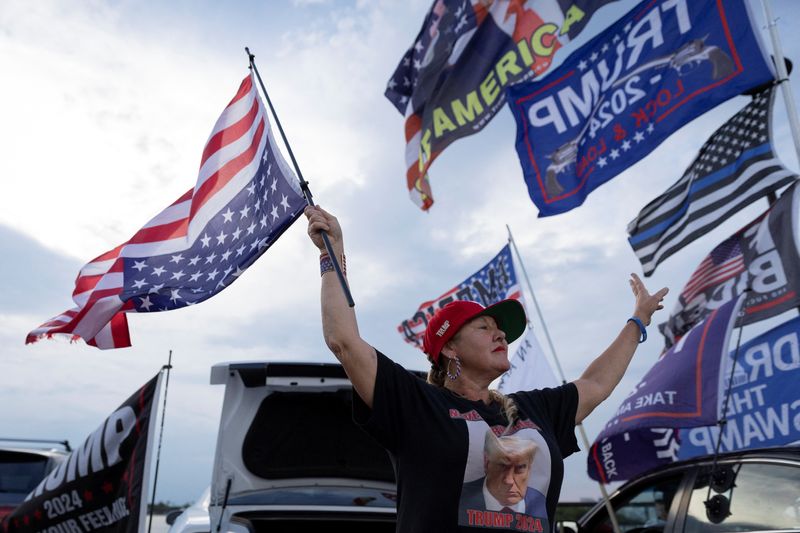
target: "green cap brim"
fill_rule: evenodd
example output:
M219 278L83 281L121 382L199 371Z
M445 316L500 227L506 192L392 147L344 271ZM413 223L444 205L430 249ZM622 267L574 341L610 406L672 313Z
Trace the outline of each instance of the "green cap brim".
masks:
M490 306L475 316L491 316L495 320L499 328L506 334L506 340L509 344L519 338L524 332L527 326L527 319L523 305L517 299L507 299Z

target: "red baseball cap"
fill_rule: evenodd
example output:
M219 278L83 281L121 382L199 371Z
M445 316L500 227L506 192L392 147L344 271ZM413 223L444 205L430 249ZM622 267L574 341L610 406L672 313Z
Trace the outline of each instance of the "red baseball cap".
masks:
M499 328L504 332L508 343L512 342L521 336L526 327L527 321L524 308L518 300L512 299L505 299L486 308L474 301L457 300L449 303L435 312L427 326L423 338L423 349L437 364L443 346L456 334L465 323L480 316L490 316L495 320Z

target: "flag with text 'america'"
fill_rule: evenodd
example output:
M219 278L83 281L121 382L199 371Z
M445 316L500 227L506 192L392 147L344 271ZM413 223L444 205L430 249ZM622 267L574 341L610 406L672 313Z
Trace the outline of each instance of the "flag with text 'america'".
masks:
M435 299L421 304L415 314L410 318L402 321L397 328L404 340L422 350L424 332L430 319L436 311L451 302L457 300L475 301L486 307L505 299L516 299L522 301L522 291L516 275L509 244L503 247L499 253L480 269L463 281Z
M427 171L438 155L453 141L476 133L483 129L502 107L505 101L503 87L544 73L551 65L555 52L566 45L583 30L597 9L616 0L497 0L490 2L479 0L434 0L413 45L407 50L388 82L385 95L405 118L407 185L411 199L425 211L431 207L433 199Z
M165 311L189 306L208 299L235 281L301 214L306 204L298 181L279 152L269 126L265 109L251 75L242 81L238 91L215 124L203 152L197 184L151 220L129 240L88 263L79 272L73 294L75 307L53 318L28 334L26 344L57 334L66 334L102 349L131 346L125 313Z
M651 275L659 263L706 233L750 203L792 182L798 177L782 165L772 148L770 122L775 91L771 88L754 96L753 100L713 134L706 142L695 159L679 180L660 196L648 204L628 226L629 241L641 263L646 276Z
M506 88L507 98L517 124L516 147L530 196L538 208L540 217L563 213L581 205L592 191L614 178L654 150L668 137L689 122L722 102L774 79L774 74L761 46L757 30L746 2L739 0L655 0L639 3L630 12L575 52L545 79L525 81Z

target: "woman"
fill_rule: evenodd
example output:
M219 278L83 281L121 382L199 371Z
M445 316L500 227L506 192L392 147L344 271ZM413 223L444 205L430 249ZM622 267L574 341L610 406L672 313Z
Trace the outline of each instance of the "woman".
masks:
M398 532L464 532L478 529L494 531L551 531L563 474L563 458L578 450L573 428L613 391L623 375L654 311L659 309L667 288L650 295L636 274L629 280L635 297L634 315L607 349L593 361L579 379L556 388L503 395L488 388L490 383L509 369L508 344L524 333L526 321L521 303L510 299L486 308L474 302L455 301L436 312L425 330L424 348L432 367L426 384L377 351L360 337L354 310L348 306L320 234L326 231L336 257L344 264L342 232L337 219L319 207L306 208L309 236L320 251L322 324L325 341L344 368L354 387L354 419L389 451L395 466L398 489ZM503 441L532 440L523 455L518 445L508 446ZM495 441L493 437L515 437Z

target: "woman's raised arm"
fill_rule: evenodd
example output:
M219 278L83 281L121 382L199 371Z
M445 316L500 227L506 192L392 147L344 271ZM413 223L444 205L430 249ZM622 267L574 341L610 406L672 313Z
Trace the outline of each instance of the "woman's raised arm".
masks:
M304 212L308 220L308 235L321 253L320 263L322 272L321 291L321 309L323 333L326 344L340 362L361 399L371 408L377 371L377 355L373 347L364 341L360 336L354 309L349 306L336 274L331 265L320 232L325 231L328 235L331 246L343 269L345 265L342 232L338 219L318 206L314 207L308 206Z
M602 354L595 359L574 383L578 389L579 399L576 417L577 425L598 405L610 395L623 376L639 343L641 331L637 323L630 319L616 338ZM635 274L631 274L630 284L635 298L634 318L638 319L646 326L650 324L652 313L664 307L660 304L668 291L666 287L651 295L647 290L640 278Z

